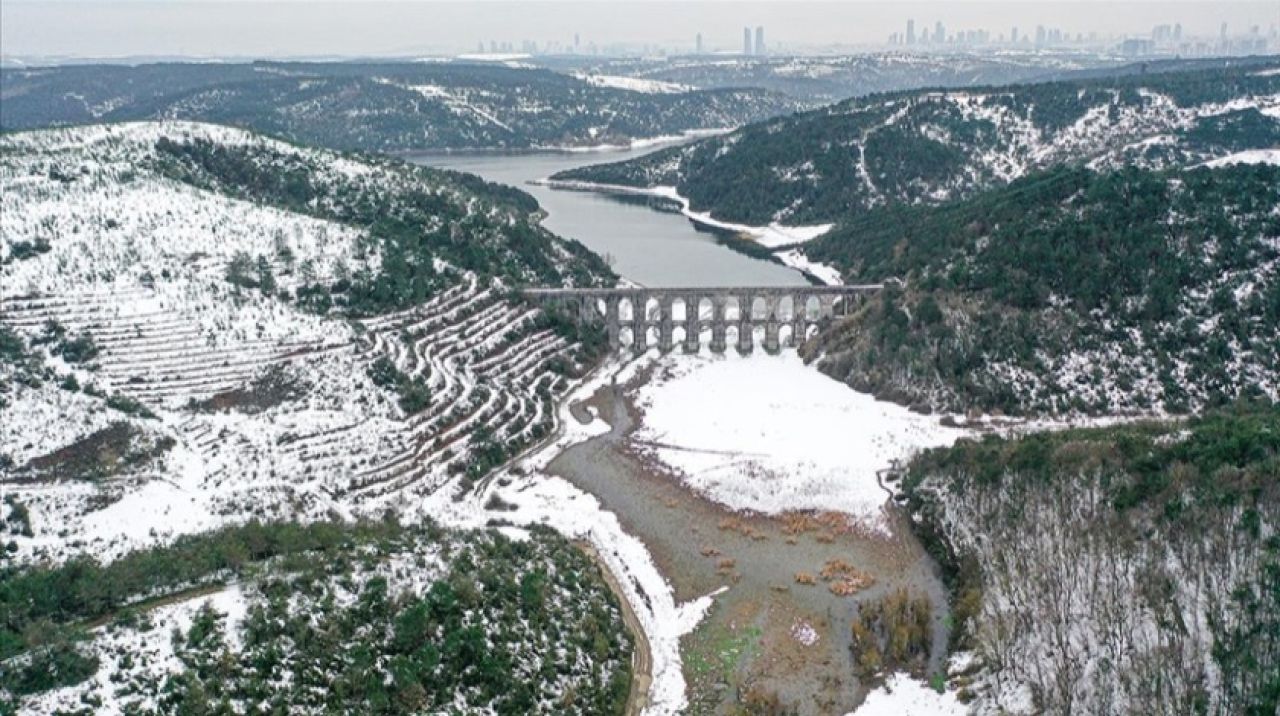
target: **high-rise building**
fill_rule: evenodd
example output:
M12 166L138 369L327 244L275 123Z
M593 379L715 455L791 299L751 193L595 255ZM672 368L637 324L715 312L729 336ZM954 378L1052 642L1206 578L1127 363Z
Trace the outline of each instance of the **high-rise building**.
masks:
M946 36L945 27L941 21L936 21L933 36L933 41L936 45L945 42Z
M701 33L697 33L695 42L697 55L703 54L703 39Z
M907 22L905 39L906 37L906 44L910 45L914 45L916 40L915 31L915 24L913 19L909 19Z
M1018 33L1018 29L1015 25L1011 30L1011 36L1010 34L1012 44L1017 44L1019 37Z
M750 27L743 27L743 47L742 54L747 55L752 55L752 39Z
M1181 41L1182 37L1182 26L1179 22L1174 25L1173 36L1174 41Z
M764 32L763 26L757 26L755 30L755 41L754 54L759 55L764 55L766 51Z

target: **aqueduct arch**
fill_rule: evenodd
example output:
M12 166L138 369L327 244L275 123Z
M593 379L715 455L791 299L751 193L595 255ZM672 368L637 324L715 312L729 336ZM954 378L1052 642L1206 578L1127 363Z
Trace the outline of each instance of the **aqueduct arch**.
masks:
M739 352L750 352L754 347L756 329L763 329L763 348L771 353L801 344L815 327L854 310L869 295L881 289L880 285L842 286L692 288L524 289L524 295L543 304L569 306L583 322L603 322L613 349L627 343L636 351L646 350L656 334L657 346L665 352L676 346L678 324L682 348L691 353L699 350L704 332L710 330L710 349L721 353L728 347L727 334L732 333ZM624 328L630 339L623 341Z

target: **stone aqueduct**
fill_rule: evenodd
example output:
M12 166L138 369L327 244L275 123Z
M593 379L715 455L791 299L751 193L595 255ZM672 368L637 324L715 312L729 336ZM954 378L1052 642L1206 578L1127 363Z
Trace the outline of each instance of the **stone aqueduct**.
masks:
M756 330L762 328L764 347L767 352L776 352L784 346L797 346L818 326L848 312L868 295L880 290L880 285L843 286L694 288L526 289L521 293L542 305L557 305L570 309L583 322L604 322L611 348L616 349L626 343L622 338L629 333L631 347L638 352L648 348L650 332L656 333L657 346L664 352L675 348L678 332L683 334L680 341L685 351L698 352L703 331L710 330L710 350L722 353L727 347L726 336L734 332L738 351L745 353L753 349Z

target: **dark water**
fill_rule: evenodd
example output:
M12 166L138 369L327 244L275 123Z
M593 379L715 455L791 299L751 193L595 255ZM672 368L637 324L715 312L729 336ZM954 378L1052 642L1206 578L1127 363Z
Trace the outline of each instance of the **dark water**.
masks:
M408 156L412 162L476 174L488 180L515 186L533 195L548 215L543 225L557 234L578 240L609 261L616 273L644 286L806 285L801 273L771 261L752 258L719 244L712 234L697 230L694 224L679 214L655 210L641 203L620 201L597 193L553 189L527 182L544 178L561 170L591 164L619 161L640 156L656 148L583 153L461 154L425 154Z

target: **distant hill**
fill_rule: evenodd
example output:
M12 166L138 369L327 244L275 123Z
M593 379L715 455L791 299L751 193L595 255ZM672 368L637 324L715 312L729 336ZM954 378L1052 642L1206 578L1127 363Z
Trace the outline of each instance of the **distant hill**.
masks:
M615 59L591 62L569 58L544 61L553 68L572 62L571 67L605 75L618 75L644 80L674 83L704 89L754 87L784 93L811 103L828 103L875 93L930 87L968 87L1038 81L1042 78L1098 69L1104 73L1125 62L1121 59L1086 53L1060 52L1008 51L996 53L914 53L896 52L870 53L847 56L809 56L727 57L718 55Z
M901 203L939 203L967 196L1062 163L1102 168L1121 166L1161 167L1190 164L1244 149L1280 146L1280 58L1239 61L1225 67L965 90L925 90L872 96L746 126L732 133L657 152L626 162L585 167L560 173L555 179L638 186L674 185L696 211L710 211L717 219L760 225L772 222L811 224L845 221L872 207Z
M243 127L304 143L340 149L386 151L479 148L519 149L611 144L693 130L736 126L799 109L797 101L761 89L727 89L666 93L651 93L600 85L548 70L491 64L439 63L302 63L258 62L249 64L206 64L88 65L0 70L0 128L6 131L109 122L166 119L195 120Z

